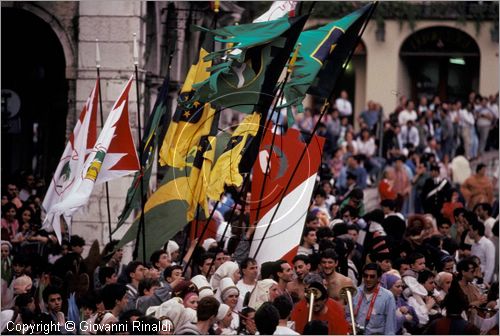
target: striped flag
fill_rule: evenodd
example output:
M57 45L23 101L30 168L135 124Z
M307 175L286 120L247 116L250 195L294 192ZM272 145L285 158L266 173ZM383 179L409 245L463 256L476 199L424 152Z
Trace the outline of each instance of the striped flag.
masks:
M253 257L258 250L256 259L259 264L265 261L282 259L287 260L290 264L297 251L316 179L321 160L324 138L314 135L303 159L293 178L292 176L294 169L299 163L300 156L306 145L301 138L300 132L295 129L288 129L286 134L276 134L272 152L270 153L273 134L271 125L267 130L261 143L259 154L254 166L251 192L250 223L257 223L250 250L250 256ZM269 159L270 163L266 183L263 187L264 175ZM283 200L271 224L270 223L281 197ZM290 184L284 194L285 189L290 180ZM260 208L258 218L256 217L258 208ZM261 201L259 195L263 195Z

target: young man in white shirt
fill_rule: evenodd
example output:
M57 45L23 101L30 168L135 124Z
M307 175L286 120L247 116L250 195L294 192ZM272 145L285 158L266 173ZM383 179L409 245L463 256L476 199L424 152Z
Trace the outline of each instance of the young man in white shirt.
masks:
M238 281L236 285L239 291L239 297L237 309L239 312L243 308L243 304L246 294L252 291L255 287L257 283L258 273L258 265L256 260L252 258L248 257L241 262L240 267L242 274L242 278Z
M273 304L277 309L279 313L280 318L279 323L273 335L298 335L300 334L289 327L290 323L289 322L290 315L293 308L293 305L288 296L284 295L280 295L274 299Z
M474 210L479 219L485 226L485 236L489 239L492 235L492 229L495 222L495 218L491 217L492 209L491 205L488 203L479 203L481 204L477 204Z
M495 263L495 248L493 244L489 239L484 236L485 230L485 224L476 220L471 224L471 228L468 233L470 238L474 239L474 243L471 248L471 254L476 256L480 259L481 263L480 267L484 275L483 279L486 283L490 284L492 280L494 271Z

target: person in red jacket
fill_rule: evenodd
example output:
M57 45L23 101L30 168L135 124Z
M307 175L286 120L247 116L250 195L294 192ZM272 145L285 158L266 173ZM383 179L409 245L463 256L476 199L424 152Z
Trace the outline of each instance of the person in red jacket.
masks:
M386 199L394 200L395 201L397 197L397 193L395 192L393 188L395 179L395 175L394 168L388 166L384 172L383 177L379 183L378 188L380 196L381 201L385 200Z
M344 308L339 303L328 297L328 293L325 287L320 282L311 282L308 287L311 288L316 288L320 293L319 297L314 300L312 320L325 321L328 326L328 335L347 335L349 331L349 325L345 318ZM309 303L307 299L303 299L297 303L292 311L291 320L295 321L295 330L302 334L308 321L309 309Z

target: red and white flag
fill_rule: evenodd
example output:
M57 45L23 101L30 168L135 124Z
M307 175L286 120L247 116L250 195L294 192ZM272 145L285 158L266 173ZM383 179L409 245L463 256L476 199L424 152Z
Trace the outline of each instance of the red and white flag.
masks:
M78 120L71 135L54 174L50 185L45 196L42 206L45 212L49 212L54 205L63 201L66 197L73 186L80 172L82 171L86 158L94 146L96 141L97 135L96 119L97 115L97 107L99 96L99 80L97 80L94 87L81 112Z
M86 160L83 168L79 173L78 177L73 187L63 202L54 205L48 213L44 223L45 228L52 226L60 242L61 238L60 216L63 215L70 230L72 217L75 212L87 203L95 185L119 178L120 177L134 173L140 168L136 150L130 129L128 113L128 97L133 78L132 76L118 99L115 103L89 156Z
M288 129L286 134L276 134L272 152L270 154L273 133L271 125L267 130L261 143L258 157L253 168L253 176L251 192L250 219L252 223L258 221L251 247L249 256L254 257L257 250L256 259L259 265L266 261L274 261L280 259L287 260L290 264L296 254L305 222L321 159L324 138L315 135L312 140L302 160L299 164L300 155L306 145L301 139L300 131L293 129ZM264 177L268 160L270 160L268 175L264 186ZM270 222L281 198L283 199L271 224ZM299 165L294 176L292 174L297 164ZM291 179L290 184L285 193L285 188Z
M295 16L295 8L298 2L296 1L274 1L271 6L270 9L253 21L254 23L259 22L264 22L278 19L288 14L291 17Z

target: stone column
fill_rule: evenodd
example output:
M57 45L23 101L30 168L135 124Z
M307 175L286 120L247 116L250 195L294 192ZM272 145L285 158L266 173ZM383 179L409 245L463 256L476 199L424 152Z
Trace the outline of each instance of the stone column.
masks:
M96 49L95 38L99 39L99 43L101 58L101 88L103 107L104 122L127 81L134 74L133 53L133 33L137 33L139 48L139 75L141 114L144 115L144 83L143 60L145 36L145 24L146 2L116 1L92 2L80 2L79 31L78 41L79 51L76 86L76 105L78 110L84 104L96 80L96 68L95 57ZM108 217L104 184L95 187L89 203L73 219L73 234L78 234L85 238L88 245L97 239L102 246L109 242ZM112 228L116 227L117 219L123 207L127 190L132 180L132 176L109 182L109 190ZM131 89L129 97L129 117L135 143L138 144L137 127L137 99L135 82ZM98 115L98 133L103 125ZM112 239L121 239L121 234L115 234ZM131 254L125 252L125 258Z

